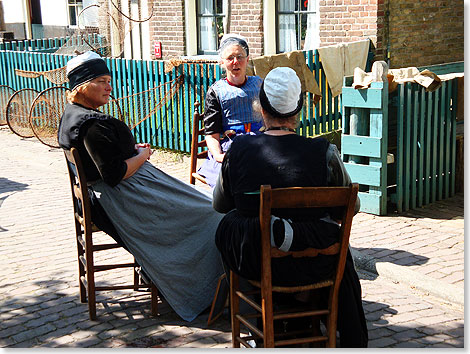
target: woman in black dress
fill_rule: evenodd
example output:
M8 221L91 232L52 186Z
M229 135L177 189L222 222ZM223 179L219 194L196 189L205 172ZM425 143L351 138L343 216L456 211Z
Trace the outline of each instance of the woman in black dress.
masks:
M213 235L222 216L212 209L210 196L162 172L147 161L152 153L149 144L137 144L130 130L125 123L101 112L97 109L108 102L111 91L109 71L103 59L93 52L87 52L70 60L67 65L67 74L70 83L71 93L59 126L58 138L60 146L65 149L77 148L84 166L86 176L91 185L92 198L96 199L104 214L104 219L109 220L111 225L104 231L114 230L121 241L132 254L177 314L187 321L191 321L210 305L219 277L224 272L219 255L213 241ZM95 222L97 214L92 212Z
M279 67L269 73L262 84L259 96L265 130L264 134L236 136L225 156L214 193L213 205L216 210L226 214L220 223L216 233L216 243L226 266L243 278L254 280L260 280L261 256L259 221L259 187L264 184L269 184L274 188L300 186L348 186L351 181L335 146L322 138L315 139L298 136L295 132L298 122L298 116L303 104L300 81L291 68ZM285 212L273 219L273 245L285 251L300 250L310 247L325 248L337 242L339 227L335 215L325 212ZM367 347L368 336L361 298L361 286L349 251L344 276L340 288L338 326L341 347ZM334 256L320 255L314 259L285 257L272 260L273 285L298 285L319 281L334 272ZM356 204L356 213L360 206L359 198Z

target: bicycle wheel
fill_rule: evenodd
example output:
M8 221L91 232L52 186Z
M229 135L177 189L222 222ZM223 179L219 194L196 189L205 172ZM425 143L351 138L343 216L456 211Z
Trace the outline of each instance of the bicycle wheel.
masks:
M32 103L38 94L37 90L30 88L25 88L14 93L9 100L6 109L6 118L9 128L16 134L25 138L29 138L34 136L29 120L29 111Z

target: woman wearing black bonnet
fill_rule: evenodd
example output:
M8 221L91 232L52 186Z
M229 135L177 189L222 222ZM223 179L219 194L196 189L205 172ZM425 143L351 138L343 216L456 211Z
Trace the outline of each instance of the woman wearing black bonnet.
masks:
M58 137L60 146L64 149L76 148L81 158L86 176L90 184L90 195L95 201L95 208L92 212L92 219L100 228L121 242L134 257L176 313L185 320L191 321L210 305L223 269L218 252L213 241L215 230L222 216L212 209L211 196L161 171L147 161L152 153L149 143L137 143L126 123L100 112L98 108L108 103L111 91L111 75L103 59L95 53L88 52L71 59L66 65L71 90L65 110L60 122Z

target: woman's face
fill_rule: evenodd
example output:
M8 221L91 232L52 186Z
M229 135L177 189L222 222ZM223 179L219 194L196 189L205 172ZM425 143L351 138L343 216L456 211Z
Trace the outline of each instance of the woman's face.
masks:
M231 82L235 84L241 84L245 81L248 58L245 51L240 45L234 44L225 49L221 57L221 65L226 69L227 73L227 79Z
M110 84L111 80L111 76L107 75L103 75L90 81L86 86L83 91L85 97L87 102L92 108L96 109L99 107L108 103L112 89Z

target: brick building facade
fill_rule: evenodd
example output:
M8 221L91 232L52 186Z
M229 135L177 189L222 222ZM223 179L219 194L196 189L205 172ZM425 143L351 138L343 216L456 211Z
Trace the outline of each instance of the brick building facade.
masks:
M386 40L384 44L389 46L389 55L391 66L397 68L411 66L420 66L460 61L464 61L464 0L417 0L413 1L407 0L388 0L386 11L388 15L388 31L385 35Z
M464 8L462 0L318 0L320 46L349 42L370 38L375 49L376 60L389 60L391 68L428 65L464 60ZM191 38L195 38L194 30L187 27L187 22L195 21L195 0L148 0L149 7L154 6L154 15L150 25L151 48L155 41L161 41L163 59L196 54L191 47ZM230 32L239 33L247 37L253 57L266 54L274 54L273 49L269 49L268 43L277 32L270 29L266 30L267 20L276 13L268 10L275 7L275 0L231 0L229 12L230 21L228 27ZM193 6L187 6L192 2Z

